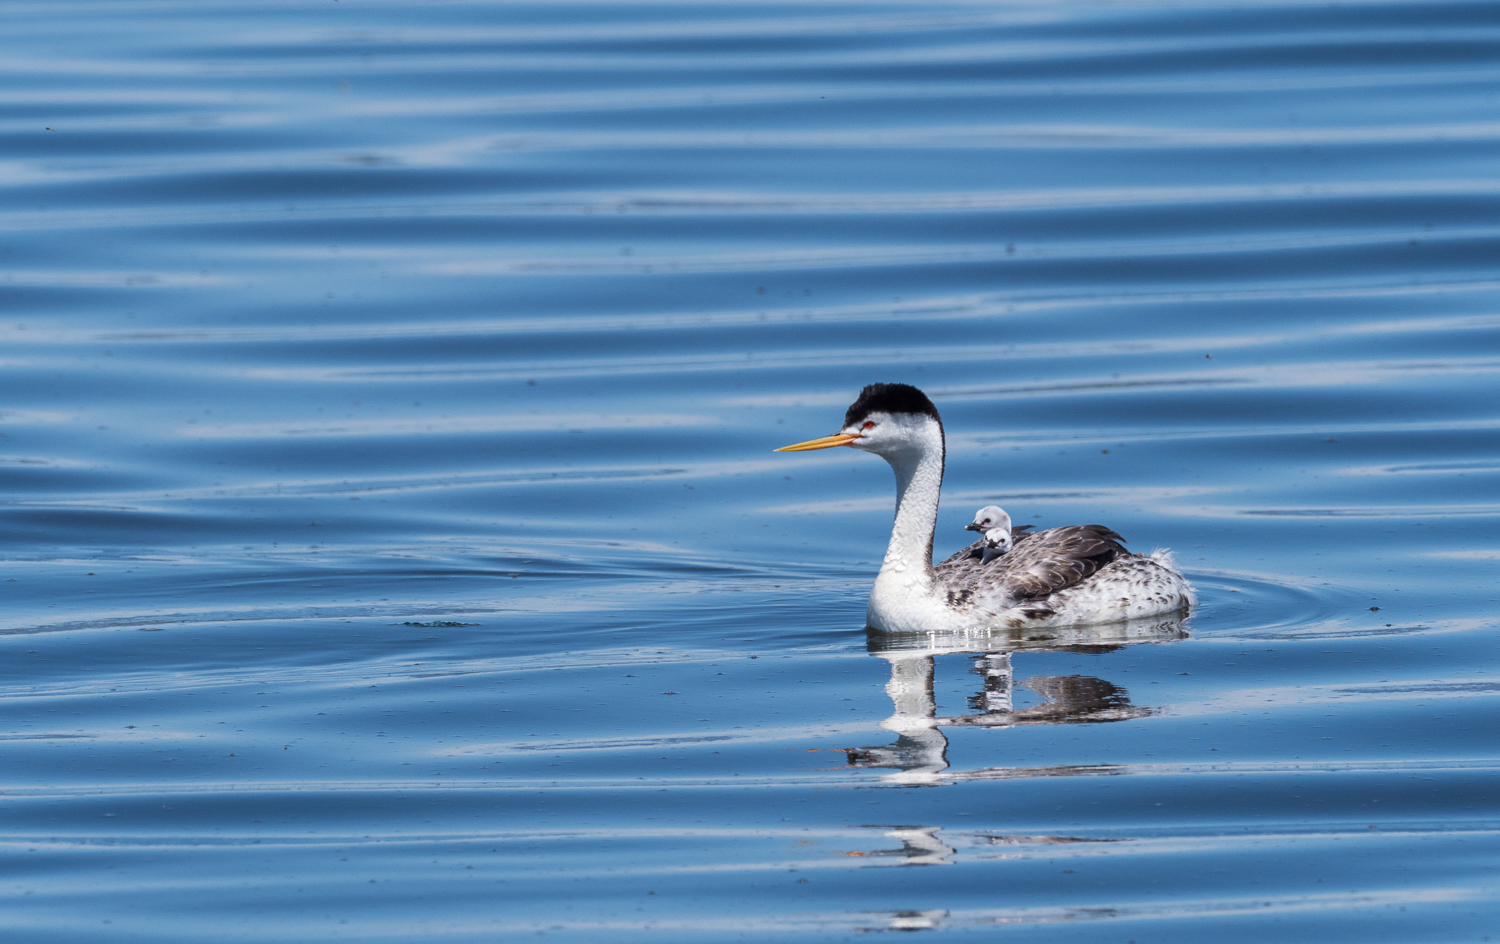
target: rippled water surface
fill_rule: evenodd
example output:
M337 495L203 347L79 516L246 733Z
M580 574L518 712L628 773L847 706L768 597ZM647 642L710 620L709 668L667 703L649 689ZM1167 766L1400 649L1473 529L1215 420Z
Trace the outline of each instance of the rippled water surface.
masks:
M0 927L18 941L830 940L900 930L974 941L1479 941L1500 933L1500 662L1496 656L1500 501L1500 6L1481 3L482 2L0 1L0 667ZM889 529L893 482L884 462L845 450L776 456L772 447L832 432L860 386L880 379L921 385L944 413L950 450L937 551L959 548L975 508L994 501L1035 526L1102 521L1143 549L1173 547L1203 598L1188 620L1024 637L866 637L863 605Z

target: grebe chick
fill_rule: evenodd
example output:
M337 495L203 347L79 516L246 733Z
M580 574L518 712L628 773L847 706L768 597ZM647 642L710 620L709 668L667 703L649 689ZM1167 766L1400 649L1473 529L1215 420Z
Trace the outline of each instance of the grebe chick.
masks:
M965 529L979 532L983 535L979 545L981 563L986 564L991 560L1011 550L1013 546L1011 518L1005 511L997 506L991 505L978 510L974 519Z
M994 505L988 505L978 510L972 522L965 526L965 530L976 531L982 533L992 529L999 528L1010 530L1012 526L1012 520L1008 513L998 506Z
M983 564L1010 551L1013 546L1012 534L1009 529L999 528L994 528L984 533L981 549L981 563Z
M994 558L1011 550L1015 542L1021 540L1035 526L1029 525L1012 525L1010 516L997 506L991 505L981 509L976 513L974 521L965 526L966 530L980 531L983 537L966 549L967 557L978 557L982 563L987 563Z

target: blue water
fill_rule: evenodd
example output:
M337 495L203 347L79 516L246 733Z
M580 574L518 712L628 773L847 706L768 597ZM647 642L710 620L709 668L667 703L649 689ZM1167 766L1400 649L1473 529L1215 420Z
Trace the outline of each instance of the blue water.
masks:
M920 930L954 941L1479 941L1500 934L1500 578L1500 6L1462 3L587 2L12 0L0 4L0 849L0 924L8 941L824 941ZM884 462L845 450L776 456L773 447L833 432L860 386L876 380L921 385L944 413L949 457L937 552L962 547L975 508L998 502L1024 524L1108 523L1140 550L1173 547L1203 599L1187 621L1066 631L1042 638L867 638L863 604L885 545L894 489Z

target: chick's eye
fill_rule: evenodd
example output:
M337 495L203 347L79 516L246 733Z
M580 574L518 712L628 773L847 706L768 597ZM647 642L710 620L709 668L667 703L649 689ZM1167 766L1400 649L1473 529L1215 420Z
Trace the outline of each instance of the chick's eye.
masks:
M862 429L866 429L866 430L874 428L875 424L870 421L868 421L863 424Z

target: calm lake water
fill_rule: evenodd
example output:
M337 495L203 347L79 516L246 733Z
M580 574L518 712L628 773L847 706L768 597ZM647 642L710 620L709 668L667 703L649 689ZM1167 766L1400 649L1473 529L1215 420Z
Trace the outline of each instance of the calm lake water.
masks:
M1500 6L1491 3L627 2L51 0L0 3L0 697L0 924L8 941L821 941L914 930L957 941L1500 941L1500 499ZM974 509L994 501L1035 526L1105 522L1142 550L1173 547L1203 598L1186 622L1081 629L1030 639L866 636L863 606L888 533L894 484L885 463L847 450L775 456L773 447L833 432L860 386L876 380L918 384L944 412L950 452L937 552L962 547Z

